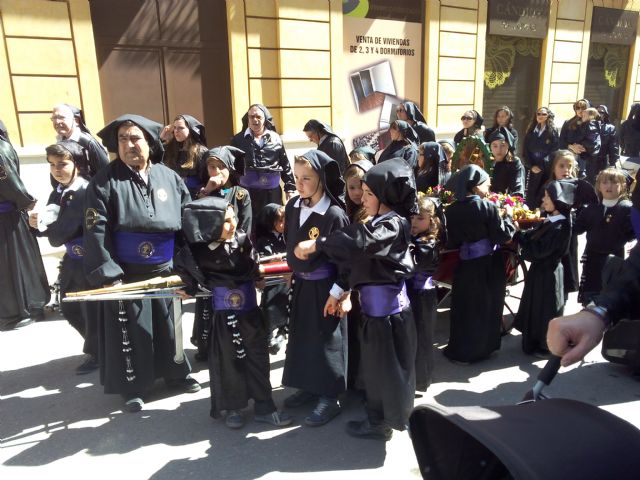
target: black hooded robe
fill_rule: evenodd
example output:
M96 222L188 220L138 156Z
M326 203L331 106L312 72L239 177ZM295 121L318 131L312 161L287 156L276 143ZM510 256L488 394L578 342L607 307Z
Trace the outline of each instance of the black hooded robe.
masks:
M540 136L534 131L530 131L525 135L523 149L523 160L527 171L526 186L526 195L525 200L530 209L538 208L544 195L544 186L545 180L551 176L550 169L554 152L558 149L559 135L557 130L550 131L548 125ZM533 173L530 168L537 166L541 171L537 173Z
M29 229L26 210L35 200L26 190L18 174L18 157L12 146L5 138L0 136L0 310L0 318L10 323L16 323L25 318L42 316L44 307L50 299L49 286L37 241Z
M492 174L491 185L491 190L494 192L524 197L524 168L519 158L515 155L511 162L505 159L499 162L495 162Z
M418 164L418 151L415 144L407 140L399 141L396 140L391 142L383 151L378 159L378 163L394 158L403 158L412 169L416 168Z

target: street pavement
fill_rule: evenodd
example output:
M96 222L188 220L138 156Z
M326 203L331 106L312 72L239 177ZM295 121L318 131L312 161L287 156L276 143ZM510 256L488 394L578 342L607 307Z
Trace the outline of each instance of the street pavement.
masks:
M189 344L194 303L188 300L184 306L185 347L194 370L193 375L204 387L196 394L176 394L159 381L141 413L122 412L120 396L103 394L97 371L83 376L76 376L74 370L83 360L81 338L57 312L49 313L45 320L17 330L0 332L0 478L4 480L80 478L123 480L136 479L174 480L191 478L232 479L418 479L420 475L408 432L396 432L388 443L351 438L343 431L347 420L363 418L362 402L353 394L343 398L343 413L326 426L313 428L303 425L309 408L290 410L295 422L290 428L278 429L251 421L251 407L247 413L248 422L242 430L233 431L209 416L209 379L206 364L193 361L194 348ZM485 406L516 404L531 387L545 361L522 353L519 334L515 331L503 338L502 349L488 360L469 366L454 365L445 359L440 351L446 343L448 328L448 311L444 307L439 314L436 336L436 363L433 383L426 394L416 400L416 404L433 403L448 406L480 405ZM577 367L562 370L545 393L553 397L570 398L596 405L640 427L640 379L625 368L605 362L596 349ZM272 358L271 375L275 401L279 406L291 391L281 386L284 351ZM53 280L60 251L43 248L47 273ZM573 293L566 311L570 313L579 309ZM517 309L517 298L508 297L508 304ZM522 285L510 289L513 296L518 295Z

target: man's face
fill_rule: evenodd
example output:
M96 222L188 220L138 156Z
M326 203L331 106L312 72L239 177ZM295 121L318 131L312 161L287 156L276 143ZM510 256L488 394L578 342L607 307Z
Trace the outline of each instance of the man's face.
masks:
M259 135L263 133L264 126L265 120L264 114L260 108L256 107L252 107L248 112L249 127L255 135Z
M118 131L118 154L120 159L135 170L141 170L146 168L149 157L149 145L142 130L137 125L130 126L122 125Z
M72 112L69 108L63 107L53 108L51 119L53 127L58 135L65 139L69 138L77 124Z

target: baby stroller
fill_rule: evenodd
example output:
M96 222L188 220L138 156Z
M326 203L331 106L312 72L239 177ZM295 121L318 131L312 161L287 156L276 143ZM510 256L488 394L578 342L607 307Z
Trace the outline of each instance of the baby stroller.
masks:
M542 394L542 388L550 382L559 366L559 358L554 358L547 363L534 388L522 403L513 406L448 408L431 405L416 406L410 418L410 433L423 479L435 480L500 479L533 480L574 479L588 480L617 479L640 479L640 430L616 416L589 404L567 399L546 399Z

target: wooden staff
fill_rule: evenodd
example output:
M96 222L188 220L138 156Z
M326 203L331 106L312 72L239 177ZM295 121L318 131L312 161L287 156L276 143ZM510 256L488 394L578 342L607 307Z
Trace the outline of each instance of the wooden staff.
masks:
M136 291L140 291L165 288L180 287L184 286L184 284L179 276L175 275L167 277L156 277L142 281L116 285L112 286L89 290L73 292L69 292L65 295L69 297L87 296L91 295L108 294L112 293L115 294Z

